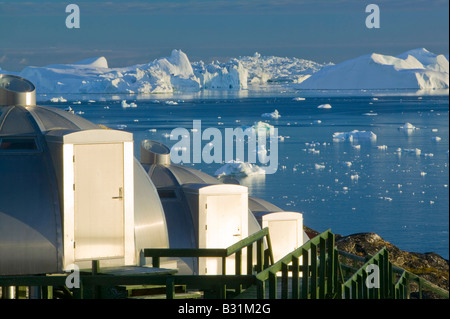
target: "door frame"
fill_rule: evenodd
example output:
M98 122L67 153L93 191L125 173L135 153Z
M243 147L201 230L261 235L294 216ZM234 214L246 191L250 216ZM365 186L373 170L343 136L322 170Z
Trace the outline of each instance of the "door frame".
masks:
M109 259L102 260L102 266L112 266L135 265L136 255L135 251L134 220L134 151L132 134L124 132L122 140L117 138L118 132L112 130L108 133L109 130L91 130L99 132L100 138L98 143L91 138L85 143L81 137L80 142L76 141L76 134L83 136L87 134L86 131L72 132L67 139L71 143L64 143L65 138L63 138L62 153L62 187L63 219L62 223L63 227L63 270L72 270L74 264L81 268L91 268L91 261L79 261L75 259L75 249L74 245L75 229L75 194L73 189L74 181L74 145L81 144L123 143L124 155L124 185L123 194L124 216L124 247L125 253L123 258ZM106 138L111 133L111 139Z

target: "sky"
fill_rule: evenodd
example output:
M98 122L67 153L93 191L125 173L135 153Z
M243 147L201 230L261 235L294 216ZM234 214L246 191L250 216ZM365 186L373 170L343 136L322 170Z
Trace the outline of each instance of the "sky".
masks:
M437 54L449 54L449 0L217 0L93 1L61 0L32 1L18 0L0 1L0 69L17 72L30 65L39 66L61 63L71 63L87 58L105 56L111 68L151 62L157 58L169 56L173 49L180 49L187 54L191 61L226 61L230 58L255 54L303 58L321 63L328 62L338 63L364 54L375 53L396 55L415 48L425 48ZM371 3L377 4L380 9L380 29L366 28L366 6ZM71 3L77 4L80 9L80 28L66 28L66 6Z

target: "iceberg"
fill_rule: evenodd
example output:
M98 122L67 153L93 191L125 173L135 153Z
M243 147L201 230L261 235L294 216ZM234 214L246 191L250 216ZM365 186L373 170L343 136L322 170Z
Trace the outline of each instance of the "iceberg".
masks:
M59 64L42 67L27 67L18 74L36 84L38 93L126 93L130 94L137 93L170 93L177 90L190 91L197 91L200 87L199 79L195 76L190 62L185 53L180 50L173 50L170 56L158 59L150 63L120 68L108 68L108 63L104 57L89 59L70 64Z
M399 129L404 130L416 130L416 127L410 123L405 123L403 126L399 127Z
M262 135L263 134L266 133L266 137L269 137L270 135L271 130L275 133L274 129L276 128L274 126L262 121L257 121L259 122L255 122L252 126L243 126L241 127L243 131L248 130L246 129L251 129L255 135L256 136L258 136L258 134L260 131Z
M193 70L195 75L199 80L201 87L205 89L235 89L233 90L247 89L248 77L248 72L238 60L234 59L226 63L222 64L216 61L211 64L207 65L202 61L193 64Z
M137 107L137 104L133 102L132 101L129 105L126 101L127 100L122 100L121 102L121 106L124 108L130 108L128 107L135 108Z
M264 89L266 85L277 84L297 89L348 89L364 91L370 89L410 89L429 90L449 88L449 56L437 55L422 48L408 51L397 56L392 56L375 53L358 57L338 64L328 63L321 63L293 57L263 56L257 52L252 56L233 58L225 62L214 61L208 64L202 61L191 62L186 54L180 50L173 50L169 56L156 59L148 63L122 67L111 68L105 57L95 57L68 64L53 64L41 67L27 66L20 72L8 72L0 68L0 73L8 73L21 76L33 82L39 94L82 94L86 93L149 94L183 92L197 92L201 90L231 90ZM293 97L293 101L304 101L304 97Z
M396 57L374 53L362 56L334 65L325 66L297 86L301 89L413 89L449 89L449 62L446 56L433 54L425 49L415 49L404 53Z
M325 165L321 164L317 164L316 162L315 167L316 170L321 170L325 169Z
M230 161L216 171L214 175L218 177L229 176L233 176L242 177L256 175L265 175L265 170L256 165L239 161Z
M355 140L368 140L374 142L377 138L376 134L371 131L363 131L353 130L355 131L347 132L337 132L333 134L333 141L336 142L341 142L348 141L352 142Z
M281 117L281 116L278 111L278 110L275 109L275 111L270 113L265 113L260 116L267 118L276 119L277 119Z
M62 97L53 97L55 98L51 98L50 101L50 102L55 103L62 103L67 102L67 99L66 99Z
M313 61L292 57L263 56L257 52L252 56L248 56L240 57L236 59L248 72L248 79L249 83L254 84L279 83L283 82L292 83L300 83L306 79L326 65L331 65L331 63L325 64L321 64Z
M323 104L321 105L320 105L316 108L323 109L330 109L333 107L329 104Z

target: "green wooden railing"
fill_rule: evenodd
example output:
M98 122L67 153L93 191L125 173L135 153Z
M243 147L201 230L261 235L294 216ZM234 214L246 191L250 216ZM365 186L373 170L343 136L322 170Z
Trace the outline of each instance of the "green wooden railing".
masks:
M392 269L392 265L389 261L389 255L387 250L384 248L371 258L360 268L343 284L344 296L345 299L384 299L391 298L394 293L394 274Z
M418 298L422 299L424 290L434 293L443 298L449 299L449 291L446 290L410 272L396 266L389 261L389 253L385 247L373 256L361 257L341 251L337 251L342 258L341 267L345 274L351 273L344 285L344 298L361 299L381 299L385 298L396 299L409 299L411 294L411 285L414 283L418 285ZM374 287L370 288L366 285L366 281L369 277L369 273L376 277L372 270L367 271L367 267L372 264L377 265L379 272L379 288ZM352 266L348 265L349 259Z
M278 273L281 273L281 298L285 299L289 298L289 285L291 288L291 298L315 299L334 298L340 295L341 287L341 271L339 266L337 250L334 246L335 239L334 234L328 230L310 240L301 247L286 255L270 267L264 270L256 275L257 283L257 298L262 299L266 297L266 284L268 281L269 289L269 299L274 299L279 297L278 288Z
M226 275L226 262L227 258L233 255L235 256L235 275L242 275L242 260L243 250L246 249L247 255L247 275L251 275L254 271L258 272L262 271L265 267L274 262L274 261L269 232L269 228L265 228L236 243L227 248L211 248L189 249L173 249L169 248L165 249L144 249L144 256L152 258L153 267L160 268L160 258L163 257L182 258L186 257L201 258L221 258L222 262L222 275ZM256 244L256 264L254 264L254 259L253 249ZM267 249L264 249L264 238L266 241Z
M65 285L68 274L56 274L49 276L0 276L3 298L11 297L9 287L17 287L16 294L24 293L23 287L39 287L42 298L113 298L108 289L123 285L156 285L165 287L166 298L171 299L175 297L175 286L180 285L206 292L203 297L219 299L231 298L256 286L256 292L252 298L283 298L322 299L327 298L342 299L371 299L392 298L399 299L410 298L411 284L418 285L420 299L424 290L431 291L444 298L449 298L449 292L410 272L394 266L389 260L389 253L385 247L373 256L361 257L337 250L335 246L335 235L329 230L322 233L274 263L270 239L269 230L266 228L225 249L144 249L144 256L153 258L153 267L160 267L160 258L167 257L222 258L222 275L158 275L152 276L140 274L128 275L106 275L100 272L98 261L93 261L92 270L80 273L80 287L69 290ZM234 255L235 260L235 274L226 274L226 259ZM242 274L242 257L245 250L247 254L246 274ZM371 281L374 277L377 281L376 285ZM373 269L377 269L377 274L373 273Z

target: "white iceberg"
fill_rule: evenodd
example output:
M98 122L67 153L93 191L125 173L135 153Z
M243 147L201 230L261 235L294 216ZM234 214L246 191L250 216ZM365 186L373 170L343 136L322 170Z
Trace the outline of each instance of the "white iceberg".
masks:
M51 98L50 101L50 102L55 103L60 103L67 102L67 99L66 99L62 97L53 97L55 98Z
M262 117L274 119L277 119L281 117L281 115L280 115L278 110L275 109L275 111L270 113L264 113L260 116Z
M231 89L238 90L247 88L248 78L248 72L238 60L233 59L226 63L220 63L216 61L211 64L207 65L202 61L198 62L192 64L194 73L202 89Z
M416 130L417 128L413 125L410 123L405 123L403 126L399 127L399 129L404 130Z
M413 149L404 149L404 152L411 153L413 153L417 155L421 155L421 151L422 153L421 149L415 148Z
M323 109L330 109L333 107L329 104L322 104L320 105L316 108Z
M230 161L216 171L214 175L218 177L227 176L231 176L242 177L256 175L265 175L265 170L256 165L239 161Z
M158 59L150 63L120 68L108 68L107 60L103 57L85 60L71 64L58 64L41 67L27 67L18 74L36 84L38 93L147 93L170 93L177 90L190 91L199 90L200 86L199 79L195 76L190 62L185 53L180 50L173 50L170 56Z
M313 61L292 57L286 57L264 56L256 52L253 56L246 56L237 58L236 61L240 63L248 72L248 82L252 84L281 83L300 83L322 68L325 65L330 65L328 64L321 64Z
M357 89L361 90L366 89L449 89L449 63L448 58L442 55L436 55L424 49L416 49L404 53L396 57L374 53L366 55L334 65L326 66L298 85L300 89Z
M262 121L257 121L259 122L255 122L254 125L250 126L243 126L242 129L245 130L251 128L249 129L253 130L255 135L259 134L258 133L258 132L262 132L266 134L266 136L270 136L271 129L272 130L276 129L275 128L274 126Z
M316 162L315 167L316 170L321 170L325 169L325 165L321 164L317 164Z
M377 138L376 134L371 131L362 131L354 130L350 132L339 132L333 133L333 141L336 142L342 142L347 141L352 142L355 140L368 140L374 142Z
M121 102L121 106L124 108L129 108L129 107L133 108L137 107L137 104L133 103L135 102L131 102L129 105L126 100L122 100Z

